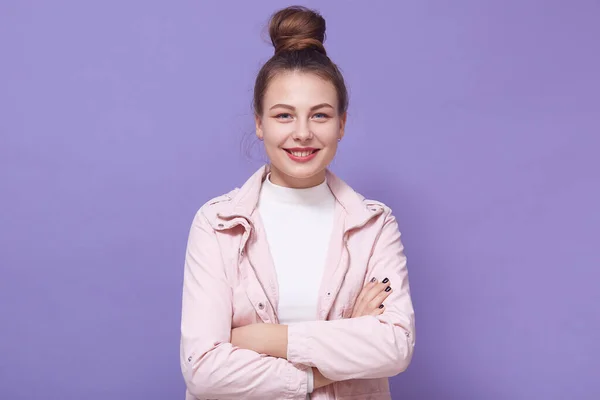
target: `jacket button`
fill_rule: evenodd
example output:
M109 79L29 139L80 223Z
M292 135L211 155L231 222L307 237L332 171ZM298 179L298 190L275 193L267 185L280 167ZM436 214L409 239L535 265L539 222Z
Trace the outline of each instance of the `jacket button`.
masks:
M188 358L188 362L191 362L192 361L192 357L191 356Z
M258 306L259 309L262 310L264 309L264 305L263 303L259 303Z
M224 228L224 224L220 223L218 225L219 228Z

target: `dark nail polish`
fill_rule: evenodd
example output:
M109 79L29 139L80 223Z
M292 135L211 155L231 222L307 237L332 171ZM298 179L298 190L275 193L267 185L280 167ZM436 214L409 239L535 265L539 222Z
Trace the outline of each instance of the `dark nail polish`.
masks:
M387 283L390 281L388 280L390 279L386 278L381 282L383 283Z
M379 309L385 308L384 307L384 306L382 303L379 307Z
M376 279L374 276L371 280L372 283L376 281Z
M391 289L391 288L389 285L385 290L385 292L389 292Z

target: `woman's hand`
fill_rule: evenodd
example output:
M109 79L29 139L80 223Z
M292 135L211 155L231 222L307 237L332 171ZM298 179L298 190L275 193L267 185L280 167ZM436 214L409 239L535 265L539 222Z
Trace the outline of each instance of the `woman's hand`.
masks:
M375 277L362 289L353 308L351 318L362 317L360 316L371 315L376 316L382 314L385 308L383 301L391 294L392 290L390 285L389 279L385 278L380 284Z

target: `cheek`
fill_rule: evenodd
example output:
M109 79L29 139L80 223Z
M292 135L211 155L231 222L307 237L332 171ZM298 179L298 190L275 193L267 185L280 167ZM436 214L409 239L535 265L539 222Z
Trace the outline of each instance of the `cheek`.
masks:
M321 124L313 128L313 132L317 135L320 141L328 146L331 146L336 143L340 133L339 126L337 122L331 121L325 124Z
M269 121L271 122L263 124L263 135L265 143L274 144L278 144L286 139L286 137L289 135L290 127L291 126Z
M263 138L262 143L267 154L269 158L278 157L280 149L284 144L286 139L286 135L276 129L267 129L263 131Z

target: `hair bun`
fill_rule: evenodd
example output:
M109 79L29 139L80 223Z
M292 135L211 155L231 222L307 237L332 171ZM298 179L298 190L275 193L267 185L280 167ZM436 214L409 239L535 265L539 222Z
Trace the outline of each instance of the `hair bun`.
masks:
M275 54L286 52L297 51L310 48L326 55L326 51L323 44L325 39L326 24L324 18L317 12L302 6L291 6L276 12L271 18L269 26L269 32L272 44L275 48Z

